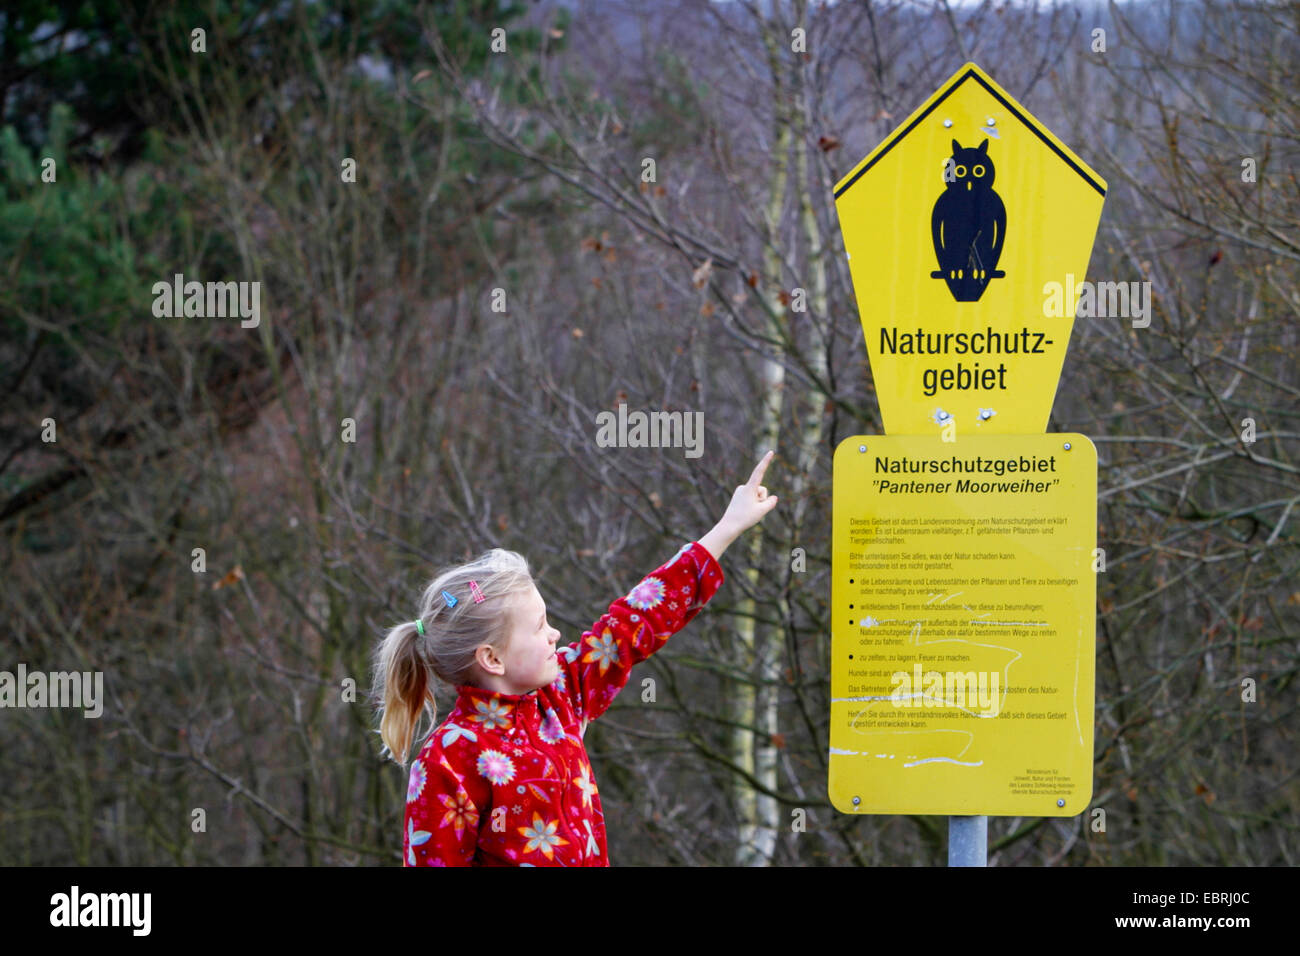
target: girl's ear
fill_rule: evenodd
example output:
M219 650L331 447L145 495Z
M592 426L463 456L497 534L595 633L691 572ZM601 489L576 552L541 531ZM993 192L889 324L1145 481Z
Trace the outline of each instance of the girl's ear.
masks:
M505 670L504 663L493 646L489 644L482 644L477 647L475 654L475 661L484 673L502 676Z

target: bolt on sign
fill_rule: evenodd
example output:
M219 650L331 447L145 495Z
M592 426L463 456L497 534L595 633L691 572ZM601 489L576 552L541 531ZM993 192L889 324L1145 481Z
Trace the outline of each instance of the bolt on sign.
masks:
M1092 796L1096 580L1105 558L1096 547L1097 453L1083 434L1044 434L1073 322L1074 295L1060 318L1059 293L1085 277L1106 183L974 64L968 62L836 187L836 199L886 436L854 435L839 444L833 462L831 727L828 789L833 806L845 813L1072 816L1084 811Z
M884 427L887 434L933 434L945 426L967 433L1034 434L1045 431L1106 192L1106 182L976 65L968 62L835 186L834 193Z
M833 464L832 565L832 642L829 791L832 804L843 813L1072 816L1085 810L1092 794L1096 583L1096 449L1080 434L1017 435L978 435L947 443L930 436L853 436L838 445Z

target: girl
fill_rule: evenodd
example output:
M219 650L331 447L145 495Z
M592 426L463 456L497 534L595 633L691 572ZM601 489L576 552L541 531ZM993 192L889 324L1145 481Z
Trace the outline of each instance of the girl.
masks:
M547 624L545 604L520 554L495 548L473 562L443 572L424 590L418 619L392 628L375 653L375 694L381 714L380 733L388 755L405 764L416 723L426 708L436 724L433 677L455 686L459 696L449 716L432 730L410 770L405 814L404 865L518 865L609 866L601 801L582 739L589 721L600 716L627 682L632 666L651 655L693 618L724 581L717 559L742 532L753 526L778 504L760 482L774 453L769 450L744 485L737 488L723 518L702 539L688 545L622 597L575 643L557 649L558 631Z

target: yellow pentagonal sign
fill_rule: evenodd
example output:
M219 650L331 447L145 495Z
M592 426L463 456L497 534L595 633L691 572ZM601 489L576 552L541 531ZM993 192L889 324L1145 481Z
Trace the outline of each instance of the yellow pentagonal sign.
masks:
M937 434L947 424L948 432L1020 434L1045 432L1075 315L1077 290L1084 281L1107 183L975 64L968 62L834 188L837 207L885 431L889 434Z

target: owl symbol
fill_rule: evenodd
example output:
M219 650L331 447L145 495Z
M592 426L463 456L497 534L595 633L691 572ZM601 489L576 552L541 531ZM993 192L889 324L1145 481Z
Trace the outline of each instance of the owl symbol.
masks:
M1006 211L1002 200L992 188L995 170L987 151L989 141L986 137L978 148L965 148L952 139L953 156L945 162L945 189L934 204L932 215L932 237L939 268L931 273L931 278L944 278L956 302L972 302L980 299L990 279L1004 277L1006 272L995 269L1004 244L1006 225Z

